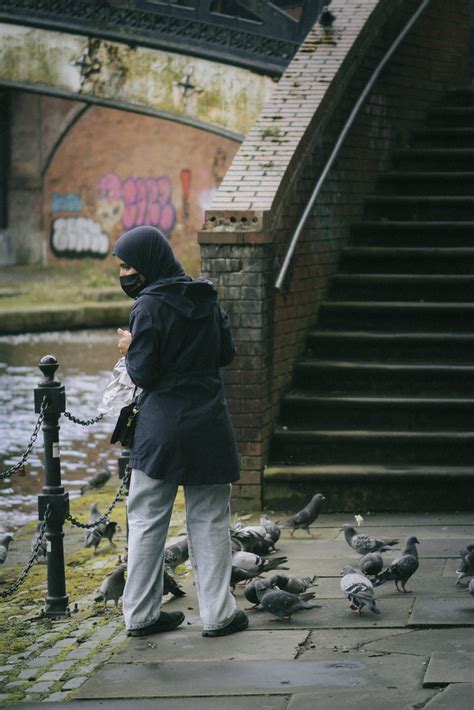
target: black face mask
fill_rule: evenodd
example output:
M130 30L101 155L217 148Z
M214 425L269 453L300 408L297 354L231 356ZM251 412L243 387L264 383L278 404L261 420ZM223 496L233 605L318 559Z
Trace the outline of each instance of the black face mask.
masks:
M119 276L121 287L125 294L131 298L136 298L144 287L144 284L141 282L139 273L136 273L125 276Z

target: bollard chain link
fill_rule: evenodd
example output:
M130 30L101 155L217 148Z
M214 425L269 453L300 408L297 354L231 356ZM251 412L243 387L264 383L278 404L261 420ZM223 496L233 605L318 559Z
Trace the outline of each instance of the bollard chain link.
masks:
M124 489L128 484L131 470L127 468L125 475L119 488L111 504L104 514L93 523L82 523L69 513L66 515L66 519L74 526L84 529L91 529L96 527L103 523L108 521L108 517L115 506L121 497Z
M44 418L44 414L48 405L47 397L45 395L41 404L39 416L29 442L17 464L2 472L0 472L0 480L8 478L12 475L23 469L25 464L29 457L38 436L39 431Z
M12 595L24 582L35 562L46 532L47 523L52 512L49 503L45 510L44 517L38 533L38 537L32 550L30 558L22 573L17 579L17 580L4 590L0 592L0 598L5 598Z
M74 423L79 424L83 426L90 426L98 422L104 418L104 414L100 414L96 417L85 420L76 417L69 412L65 410L64 415L65 417Z

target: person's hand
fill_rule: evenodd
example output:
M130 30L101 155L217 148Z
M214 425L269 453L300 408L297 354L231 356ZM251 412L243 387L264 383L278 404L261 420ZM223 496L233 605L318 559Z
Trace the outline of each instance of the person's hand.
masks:
M128 351L132 338L131 333L118 327L117 332L120 337L118 344L118 349L121 355L125 356Z

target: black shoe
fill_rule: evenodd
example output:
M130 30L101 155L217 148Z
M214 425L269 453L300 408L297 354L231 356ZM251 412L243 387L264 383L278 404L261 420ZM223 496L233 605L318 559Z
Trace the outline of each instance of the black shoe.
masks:
M202 632L202 636L207 637L218 637L227 635L241 631L247 628L249 623L248 617L244 611L238 610L231 622L222 628L211 630L206 630Z
M185 617L184 613L179 611L169 613L161 611L159 618L151 624L140 628L127 630L127 636L140 637L163 632L174 630L184 621Z

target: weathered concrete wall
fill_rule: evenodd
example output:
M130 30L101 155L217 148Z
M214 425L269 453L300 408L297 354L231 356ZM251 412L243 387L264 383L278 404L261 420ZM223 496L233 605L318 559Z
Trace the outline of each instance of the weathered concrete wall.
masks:
M335 273L341 247L347 242L351 223L360 219L364 197L373 189L377 175L388 165L392 151L405 143L412 129L420 122L428 106L447 89L466 82L468 61L468 0L457 2L455 14L450 0L432 0L380 76L352 128L303 231L284 292L276 296L272 288L293 231L349 113L373 71L396 36L420 4L419 0L332 0L331 11L337 16L333 28L328 31L315 24L246 138L219 189L200 236L204 272L220 284L222 298L232 317L240 356L229 371L227 389L238 432L242 459L242 483L235 490L235 505L244 508L260 504L262 479L272 427L278 414L281 396L290 381L295 359L302 351L308 329L316 320L318 308L325 295L329 278ZM260 264L257 279L252 265ZM250 320L254 313L260 314L260 320Z
M199 271L199 256L196 234L203 222L204 210L239 144L276 85L272 79L244 69L172 53L57 32L0 24L0 86L12 88L12 163L9 181L9 225L3 236L5 259L11 258L13 241L16 263L33 263L53 258L103 258L122 229L145 221L155 223L171 235L179 255L193 272ZM56 223L56 248L51 249L51 235ZM88 249L87 244L92 240L101 246Z
M141 111L163 116L239 138L244 137L276 85L272 79L245 69L168 52L69 34L0 23L0 84L43 92Z

